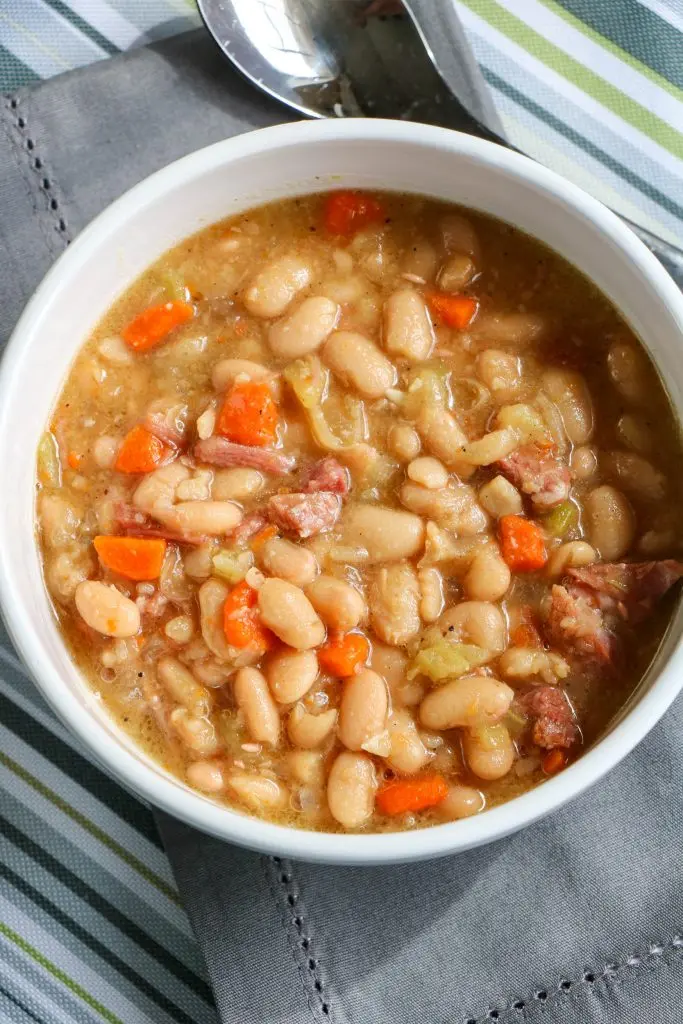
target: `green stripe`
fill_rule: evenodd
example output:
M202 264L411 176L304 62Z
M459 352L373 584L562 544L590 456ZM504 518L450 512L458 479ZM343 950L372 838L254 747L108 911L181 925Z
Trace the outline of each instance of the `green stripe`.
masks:
M110 55L115 55L121 52L112 42L96 30L91 24L87 22L60 0L46 0L47 4L67 21L75 28Z
M619 0L618 4L600 3L595 0L560 0L561 7L567 10L558 12L573 20L572 15L583 23L583 30L588 35L587 26L616 45L620 53L630 55L639 69L644 65L651 70L657 81L664 79L674 95L680 96L683 85L683 38L678 30L636 0Z
M10 93L21 87L40 80L38 75L34 72L10 51L0 44L0 80L3 92Z
M177 1024L195 1024L189 1015L95 936L71 917L55 903L23 877L18 874L4 862L0 861L0 875L19 893L29 900L46 917L60 927L121 977L126 979L140 993L165 1012Z
M0 920L0 933L43 968L55 979L63 984L70 992L78 997L110 1024L125 1024L122 1020L96 999L85 989L4 922Z
M97 912L178 980L190 989L209 1006L214 1005L209 987L170 952L83 880L8 820L0 813L0 832L24 854L31 859Z
M0 762L37 792L111 851L136 872L147 882L153 886L172 902L180 907L181 902L176 891L141 861L122 846L59 795L49 788L6 754L0 751Z
M623 93L615 86L550 42L494 0L461 0L464 4L480 17L554 71L564 77L633 127L678 158L683 159L683 135L666 122Z
M679 206L669 195L659 190L649 182L621 163L546 109L524 94L487 67L483 67L484 76L491 86L511 99L518 105L583 150L618 176L629 183L662 208L683 222L683 207Z
M135 829L146 839L158 848L162 847L151 813L137 800L128 794L91 762L63 743L47 729L4 695L0 693L0 721L27 744L37 749L47 759L79 785L87 790Z

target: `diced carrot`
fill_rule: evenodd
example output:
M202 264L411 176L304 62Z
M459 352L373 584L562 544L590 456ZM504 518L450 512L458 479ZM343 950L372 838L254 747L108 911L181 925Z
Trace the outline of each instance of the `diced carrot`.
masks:
M510 643L515 646L540 648L544 646L542 638L536 626L534 613L530 607L527 605L521 608L519 613L520 617L518 624L510 630Z
M398 779L387 783L378 790L376 798L376 807L380 813L393 816L410 812L416 812L424 810L439 804L448 794L448 786L442 775L432 774L410 779Z
M368 225L382 221L386 215L381 203L371 195L358 191L338 191L329 196L326 201L324 211L324 222L326 230L331 234L346 236L350 236Z
M80 467L81 461L81 456L72 450L68 454L67 461L70 468L77 471Z
M352 677L367 660L370 650L369 642L363 634L351 632L344 635L334 636L328 639L327 643L318 649L318 660L320 668L328 674L342 678Z
M278 535L278 529L274 524L269 524L261 529L255 534L250 543L250 546L253 551L258 551L263 547L266 542L274 537Z
M547 751L542 758L541 765L543 772L548 775L553 775L558 773L567 766L569 759L567 752L558 748Z
M155 347L165 340L171 331L193 317L194 311L192 305L183 301L177 300L149 307L136 316L123 330L122 335L125 342L133 349L138 352L145 352Z
M173 450L141 425L137 425L125 437L118 453L114 467L117 471L127 473L146 473L152 471L168 461L173 454Z
M270 388L267 383L249 380L234 384L228 393L219 414L216 428L218 433L239 444L261 447L271 444L277 439L278 409Z
M474 298L460 294L453 295L435 291L429 291L426 295L428 303L433 314L440 322L454 328L464 329L473 321L478 309L478 301Z
M499 525L502 557L512 572L532 572L542 569L547 561L547 554L543 532L540 526L533 521L520 516L512 515L507 515L500 518Z
M144 581L159 578L166 551L166 541L162 539L99 535L95 537L93 543L101 563L104 567L129 579L137 581Z
M230 592L225 600L223 612L223 622L224 634L229 645L242 649L248 648L265 652L275 645L275 636L262 625L256 607L258 593L245 581L241 581Z

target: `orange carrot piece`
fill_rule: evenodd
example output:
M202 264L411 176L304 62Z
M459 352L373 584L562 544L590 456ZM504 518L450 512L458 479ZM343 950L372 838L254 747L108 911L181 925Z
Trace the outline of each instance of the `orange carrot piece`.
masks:
M324 213L324 221L325 229L331 234L345 236L350 236L368 225L382 221L386 215L381 203L370 194L357 191L338 191L330 195L325 202Z
M512 572L532 572L542 569L547 561L547 554L543 532L540 526L534 522L521 516L509 515L501 517L499 524L502 557Z
M320 668L328 674L342 678L352 677L367 660L370 650L369 642L363 634L350 632L344 635L336 636L328 639L327 643L318 649L318 660Z
M138 352L144 352L154 348L166 339L170 332L193 317L194 309L189 303L177 300L149 307L136 316L123 330L122 337L129 347Z
M125 437L118 453L114 467L117 471L127 473L145 473L150 472L167 462L173 453L173 449L166 445L157 437L140 425L136 425Z
M95 537L93 543L101 563L106 568L133 581L145 581L159 578L166 551L166 541L162 539L99 535Z
M478 309L478 301L472 297L460 294L454 295L436 291L429 291L426 295L428 303L433 314L440 322L457 329L464 329L473 321Z
M245 381L234 384L228 393L219 414L216 428L218 433L239 444L261 447L274 443L277 437L278 409L270 388L267 383L256 381Z
M223 612L223 622L224 634L229 645L242 649L248 648L265 652L273 647L275 639L271 631L264 627L259 618L256 606L258 596L256 591L244 581L240 581L230 592L225 600Z
M510 630L510 643L515 646L541 648L544 646L542 638L536 625L535 617L532 609L528 605L522 607L520 611L520 618L518 624Z
M393 816L411 812L416 812L424 810L439 804L448 794L448 786L442 775L432 774L410 779L398 779L387 783L378 790L376 798L376 807L380 813Z
M278 529L274 524L269 524L261 529L255 534L250 543L250 546L253 551L259 551L267 541L278 535Z
M549 751L542 757L541 764L543 772L547 775L553 775L558 773L566 767L569 761L569 757L566 751L558 748Z
M80 468L81 460L81 456L74 451L70 451L68 454L67 460L69 467L73 470L77 470Z

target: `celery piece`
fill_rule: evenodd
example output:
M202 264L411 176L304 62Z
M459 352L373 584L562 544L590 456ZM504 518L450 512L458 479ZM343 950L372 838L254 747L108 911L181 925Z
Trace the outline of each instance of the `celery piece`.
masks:
M447 679L456 678L476 668L490 660L492 654L478 646L454 642L445 637L441 637L418 651L406 676L411 679L418 675L426 675L434 682L440 682Z
M61 483L61 466L56 439L51 432L46 432L41 436L37 453L37 469L39 481L42 485L50 487L59 487Z
M327 373L316 356L296 360L284 368L283 375L306 413L310 428L315 440L324 450L339 451L347 446L334 434L327 421L322 406L327 388Z
M172 268L168 268L160 275L160 279L165 292L171 300L187 302L190 300L190 292L184 281L182 274L176 269Z
M425 406L434 405L448 409L450 403L450 395L448 385L448 371L430 366L417 370L411 378L401 400L401 412L408 420L416 420Z
M578 512L576 506L570 501L565 501L559 505L543 519L543 524L547 532L554 537L563 538L567 536L578 524Z
M251 551L235 551L227 549L220 549L213 557L212 561L213 567L213 574L232 584L240 582L254 563L254 557Z

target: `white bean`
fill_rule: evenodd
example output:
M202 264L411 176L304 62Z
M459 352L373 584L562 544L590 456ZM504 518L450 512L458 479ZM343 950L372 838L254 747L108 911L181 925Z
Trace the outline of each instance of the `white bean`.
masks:
M329 709L315 715L306 711L302 704L296 704L290 713L288 719L287 728L289 739L294 746L306 749L312 749L321 746L331 733L337 722L338 712L334 709Z
M439 272L437 282L440 290L452 293L458 293L470 282L475 273L475 267L471 258L463 253L456 253L445 262Z
M286 802L287 794L283 785L274 779L259 775L255 773L240 772L230 775L227 779L227 784L239 799L254 811L265 813L271 813L283 807Z
M200 580L208 579L212 572L213 567L212 556L214 552L214 548L208 544L204 544L196 547L184 556L184 570L186 575L193 579Z
M365 668L345 682L340 704L338 731L340 740L349 750L360 751L363 745L384 731L388 710L388 695L385 680L372 670Z
M278 578L271 578L265 580L258 592L258 604L262 622L269 628L286 644L298 650L307 649L319 646L325 638L325 628L309 600L301 589L286 581Z
M598 469L598 458L595 449L590 445L574 448L570 457L570 469L575 479L584 481L589 480L594 477Z
M550 555L546 568L547 575L553 578L563 577L568 568L576 568L589 565L597 561L597 553L591 545L584 541L570 541L554 549Z
M414 460L419 454L421 446L420 438L416 430L407 423L395 423L388 429L387 442L390 453L402 461Z
M667 484L665 475L655 468L649 460L634 452L617 452L604 453L600 461L602 467L607 475L615 480L626 493L637 499L657 502L661 501L666 492Z
M94 443L93 448L93 457L96 463L99 468L108 469L113 466L116 459L120 444L120 439L106 435L98 437Z
M265 485L265 476L257 470L249 468L236 467L227 469L218 469L214 474L211 496L213 500L222 501L235 501L239 502L250 499L260 493Z
M407 467L407 475L412 481L432 490L437 490L445 487L448 482L449 476L448 472L441 462L433 457L425 456L413 460Z
M465 730L463 736L463 747L466 760L471 771L481 779L492 781L507 775L515 758L515 749L508 731L504 725L497 724Z
M179 661L175 658L170 656L162 656L157 663L157 672L160 679L172 700L183 706L194 716L203 717L209 713L211 699L207 690L197 682L191 672Z
M186 534L218 536L232 531L242 520L243 514L239 506L231 502L210 501L197 501L181 502L169 509L163 510L157 509L157 516L169 528L180 533Z
M249 735L254 742L278 746L280 734L280 722L279 713L264 676L259 670L251 667L246 667L239 670L234 678L233 690L236 704L243 713Z
M463 582L465 593L469 599L477 601L496 601L501 599L509 588L511 581L511 571L495 547L486 547L475 554Z
M505 619L500 609L493 603L482 601L464 601L447 610L441 617L438 624L441 631L448 634L454 641L473 644L498 655L506 648L507 632Z
M74 593L76 607L79 613L88 626L105 636L118 637L132 637L140 631L140 613L136 604L113 586L109 586L102 582L86 580L78 584Z
M306 595L326 626L346 633L355 628L366 615L366 606L362 595L352 586L344 581L330 575L321 575L306 588Z
M610 348L607 359L607 368L613 383L622 396L633 402L640 403L646 400L650 381L645 359L639 351L631 344L624 342L614 342Z
M420 294L412 289L403 289L390 295L384 306L384 344L388 352L395 355L402 356L412 361L421 361L427 358L434 343L434 334L431 321L424 301Z
M325 363L346 385L354 388L367 398L379 398L397 382L397 372L393 365L374 343L360 334L347 331L336 331L328 338L322 351L322 356Z
M426 728L440 731L457 727L472 727L496 723L507 713L515 693L508 685L493 678L485 676L473 676L452 680L431 691L420 704L420 721Z
M415 426L427 450L449 468L465 479L475 470L461 458L461 450L468 442L468 438L453 415L436 403L426 403L420 411L415 421Z
M480 314L469 330L475 341L480 339L489 346L509 345L515 348L523 348L529 346L543 335L547 327L547 321L539 315L531 313L518 312L506 314Z
M654 449L654 440L651 429L643 419L635 415L627 413L619 418L616 428L618 438L628 448L641 454L648 454Z
M487 466L502 459L520 446L521 441L519 432L509 426L489 432L476 441L469 442L459 451L459 457L464 461L473 466Z
M194 631L194 624L192 618L188 615L179 615L167 621L164 627L164 632L167 637L175 643L179 645L183 645L189 642L193 635Z
M208 761L195 761L187 767L186 774L188 783L195 788L205 793L214 794L221 792L225 785L225 778L223 769L219 763Z
M260 552L260 561L266 572L273 576L279 577L299 587L304 587L314 581L319 571L317 559L313 553L300 545L279 537L273 537L264 544Z
M635 539L636 525L633 511L625 496L615 488L608 485L602 485L590 492L584 502L587 531L590 542L598 551L602 560L609 562L617 560L627 553Z
M518 356L498 349L486 349L477 356L477 372L479 377L489 390L496 401L504 402L510 399L519 388L522 378L521 361Z
M348 829L358 828L365 824L372 815L377 784L373 763L368 755L343 751L332 764L328 777L327 798L330 812L337 822Z
M507 678L513 680L523 679L527 681L539 675L547 684L554 685L558 679L564 679L569 675L570 669L569 665L560 655L534 647L521 647L509 647L501 656L498 663L500 672Z
M476 259L479 254L479 244L475 230L470 222L460 214L450 213L441 218L440 231L443 246L448 253L464 253Z
M185 707L178 707L171 712L169 719L172 726L176 731L182 743L187 747L189 751L201 757L209 757L215 754L220 746L213 723L207 718L194 716Z
M419 613L422 620L426 623L431 623L436 621L442 613L444 605L444 582L440 571L434 567L425 567L418 570L418 580L420 595Z
M488 518L478 503L473 489L468 485L452 481L445 487L437 491L433 491L411 482L404 483L399 493L401 502L414 513L432 519L440 526L462 536L469 536L481 532L487 528Z
M151 515L155 515L158 510L169 510L173 503L177 486L191 475L189 469L180 462L175 462L168 465L161 467L144 477L134 492L132 501L136 508Z
M322 296L313 296L306 299L292 312L269 328L268 339L271 350L277 357L294 359L317 350L336 326L340 311L338 304Z
M517 489L505 477L498 475L480 488L478 495L479 504L493 517L498 518L507 515L519 515L523 509L523 504L521 496Z
M480 813L485 808L485 799L482 793L473 787L459 784L449 786L448 795L439 803L436 809L439 815L449 820L460 820Z
M411 513L369 504L355 504L347 507L342 522L342 544L361 547L368 551L368 563L388 562L413 557L421 551L424 543L424 527L420 517Z
M39 509L42 534L45 543L49 548L59 549L76 540L81 522L80 518L73 506L64 499L56 494L42 493L39 500Z
M435 248L423 239L417 239L404 256L401 267L404 273L411 274L425 282L431 281L437 269L438 259Z
M567 436L572 444L581 445L589 440L593 432L594 418L592 400L584 379L579 373L571 370L554 368L546 371L542 376L543 388L559 410Z
M415 570L409 562L402 562L378 569L371 585L369 596L370 618L374 630L381 640L390 645L400 646L406 643L419 632L421 625L419 610L420 598L420 591Z
M308 287L312 280L313 272L311 264L297 254L292 253L277 258L260 270L244 292L243 301L249 312L263 318L273 318L282 314L299 292Z
M324 781L324 769L323 756L320 752L305 750L289 751L285 758L285 762L287 769L296 782L316 788L322 788Z
M310 650L300 651L294 651L285 649L272 654L266 663L265 672L272 695L278 703L289 704L298 700L308 692L318 676L318 662L316 653Z
M388 762L394 770L402 774L413 774L420 771L430 760L432 755L423 742L417 730L414 719L411 713L403 709L396 709L392 712L388 725L390 741L390 752L387 758Z
M221 360L215 364L212 373L212 383L215 390L221 392L228 390L238 377L249 380L260 380L270 377L272 372L262 364L247 359L230 358Z

